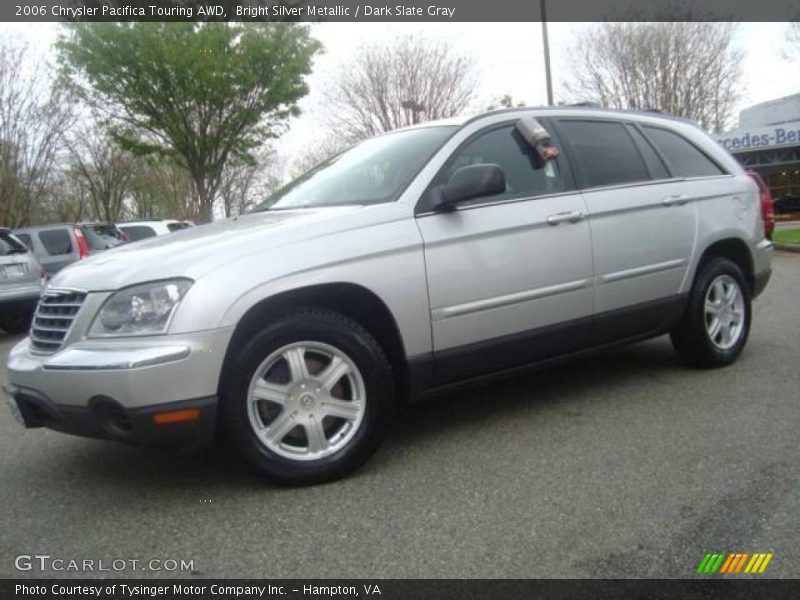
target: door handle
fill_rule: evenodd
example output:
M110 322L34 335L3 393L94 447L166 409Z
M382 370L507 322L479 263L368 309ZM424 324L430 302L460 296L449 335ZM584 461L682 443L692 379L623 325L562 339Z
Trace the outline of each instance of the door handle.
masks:
M548 225L554 226L565 222L576 223L583 219L584 216L582 212L578 211L569 211L554 214L547 217L547 221Z
M687 196L679 195L672 195L668 196L662 200L662 204L665 206L684 205L688 200Z

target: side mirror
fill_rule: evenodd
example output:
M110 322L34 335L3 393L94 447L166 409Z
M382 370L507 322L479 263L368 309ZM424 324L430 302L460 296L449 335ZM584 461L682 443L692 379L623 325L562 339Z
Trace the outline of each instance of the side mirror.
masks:
M437 211L452 210L456 204L471 199L499 194L506 192L506 181L504 173L497 164L479 164L462 167L456 170L445 185L441 186L435 190L435 200L432 208Z

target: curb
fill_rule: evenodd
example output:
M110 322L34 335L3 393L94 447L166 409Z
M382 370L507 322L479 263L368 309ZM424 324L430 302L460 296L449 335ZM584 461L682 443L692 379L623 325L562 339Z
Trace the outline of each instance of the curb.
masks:
M800 245L796 244L789 244L774 242L774 248L777 250L787 251L789 252L800 253Z

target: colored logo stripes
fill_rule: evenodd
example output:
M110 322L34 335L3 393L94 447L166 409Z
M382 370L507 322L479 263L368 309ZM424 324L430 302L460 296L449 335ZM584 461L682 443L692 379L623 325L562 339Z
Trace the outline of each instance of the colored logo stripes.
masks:
M742 573L747 574L762 574L773 557L773 553L706 553L696 571L699 574L738 574Z

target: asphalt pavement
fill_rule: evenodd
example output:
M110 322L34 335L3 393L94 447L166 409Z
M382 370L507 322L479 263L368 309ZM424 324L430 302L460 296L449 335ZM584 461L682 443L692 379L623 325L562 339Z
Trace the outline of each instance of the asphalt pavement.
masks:
M403 410L386 444L366 467L347 480L313 488L281 489L261 482L220 450L183 454L78 438L42 429L23 430L2 405L0 415L0 577L73 577L93 573L15 568L18 555L49 555L51 559L105 561L193 561L188 571L141 571L141 566L94 573L101 576L264 577L268 578L431 577L475 578L492 577L691 577L706 552L774 552L764 576L800 578L800 254L778 253L770 286L756 302L751 338L740 360L730 368L706 372L681 366L664 337L554 369L450 395ZM0 383L5 383L5 355L17 338L0 333Z

